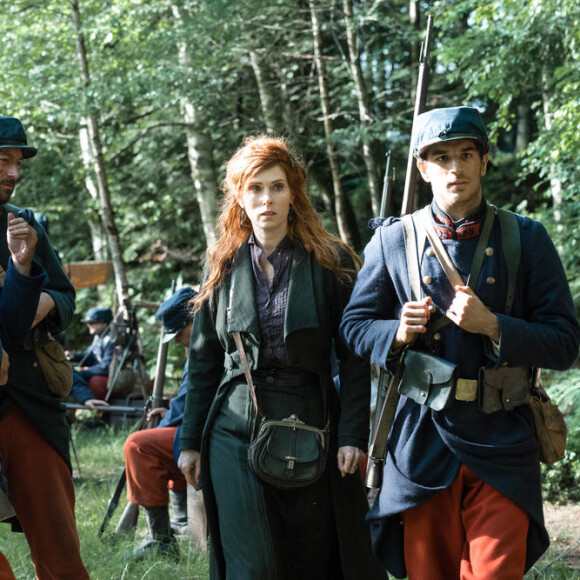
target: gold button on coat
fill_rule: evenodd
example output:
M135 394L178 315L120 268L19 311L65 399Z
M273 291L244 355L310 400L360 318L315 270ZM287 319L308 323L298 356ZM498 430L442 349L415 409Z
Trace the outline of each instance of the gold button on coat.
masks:
M441 335L440 333L436 333L433 335L433 339L437 341L441 340Z
M490 247L487 247L485 250L485 254L488 256L492 256L494 253L494 248Z
M435 256L435 252L434 252L433 248L429 247L425 252L428 257L433 257Z
M433 279L429 276L427 275L422 278L424 284L428 285L431 284L432 280Z
M495 284L496 280L494 277L489 277L486 279L486 283L489 285L491 285Z

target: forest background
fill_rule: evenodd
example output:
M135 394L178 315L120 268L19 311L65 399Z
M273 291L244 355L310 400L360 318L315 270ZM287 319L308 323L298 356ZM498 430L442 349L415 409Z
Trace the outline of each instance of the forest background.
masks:
M468 104L479 107L492 138L491 165L483 185L488 201L541 220L550 232L566 269L578 311L580 303L580 183L576 170L580 139L580 0L293 0L14 0L2 3L0 14L0 114L21 118L38 155L25 163L13 203L47 214L50 237L64 263L113 260L127 272L123 288L134 304L157 304L168 296L170 285L198 285L206 246L212 241L225 163L246 135L267 132L287 137L307 164L312 197L326 225L361 253L371 234L366 222L379 212L387 149L396 171L390 214L400 213L414 105L420 47L428 14L435 17L427 108ZM546 377L566 410L571 427L567 459L545 473L546 497L567 501L580 500L580 417L576 385L580 372L577 368L571 374ZM118 307L119 280L77 292L77 316L66 338L74 347L89 339L80 320L88 307L98 304ZM154 370L158 335L152 309L137 309L147 366ZM183 360L171 350L169 372L178 376ZM416 206L429 202L429 190L419 182Z

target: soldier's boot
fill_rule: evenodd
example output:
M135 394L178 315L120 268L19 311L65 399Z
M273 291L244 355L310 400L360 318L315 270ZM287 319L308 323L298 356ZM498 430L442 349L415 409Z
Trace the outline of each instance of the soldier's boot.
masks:
M179 491L169 490L170 506L170 517L171 529L175 535L187 534L188 519L187 506L187 490Z
M134 560L141 560L150 554L166 556L178 561L179 559L179 551L177 541L172 532L170 525L169 511L168 506L161 506L157 507L142 507L145 514L148 532L148 536L140 545L135 548L132 555Z

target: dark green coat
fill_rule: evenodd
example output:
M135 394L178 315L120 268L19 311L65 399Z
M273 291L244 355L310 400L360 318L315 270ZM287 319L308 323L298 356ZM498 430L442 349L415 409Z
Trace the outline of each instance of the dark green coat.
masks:
M366 450L368 439L370 384L369 365L346 350L338 333L342 312L353 286L341 284L331 272L323 268L298 244L294 251L284 331L288 365L317 374L329 401L332 434L329 461L331 486L345 579L386 578L371 554L368 528L363 519L368 507L362 481L358 475L341 478L337 467L336 452L338 446L352 445ZM181 433L181 449L202 451L202 480L209 471L207 452L208 434L231 380L244 374L231 332L240 331L251 369L256 369L260 340L259 320L254 294L254 283L249 245L245 242L238 253L232 272L194 318L189 358L188 388L185 413ZM225 576L215 501L210 480L205 478L203 486L212 543L212 555L220 577ZM333 382L331 358L333 343L340 366L340 397L336 393ZM353 268L350 258L344 255L344 264Z

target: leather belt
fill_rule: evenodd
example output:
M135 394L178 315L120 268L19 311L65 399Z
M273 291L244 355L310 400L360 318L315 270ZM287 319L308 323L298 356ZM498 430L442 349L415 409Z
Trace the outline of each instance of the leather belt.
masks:
M473 380L458 378L456 384L455 399L457 400L470 402L471 401L475 401L477 397L478 380Z

